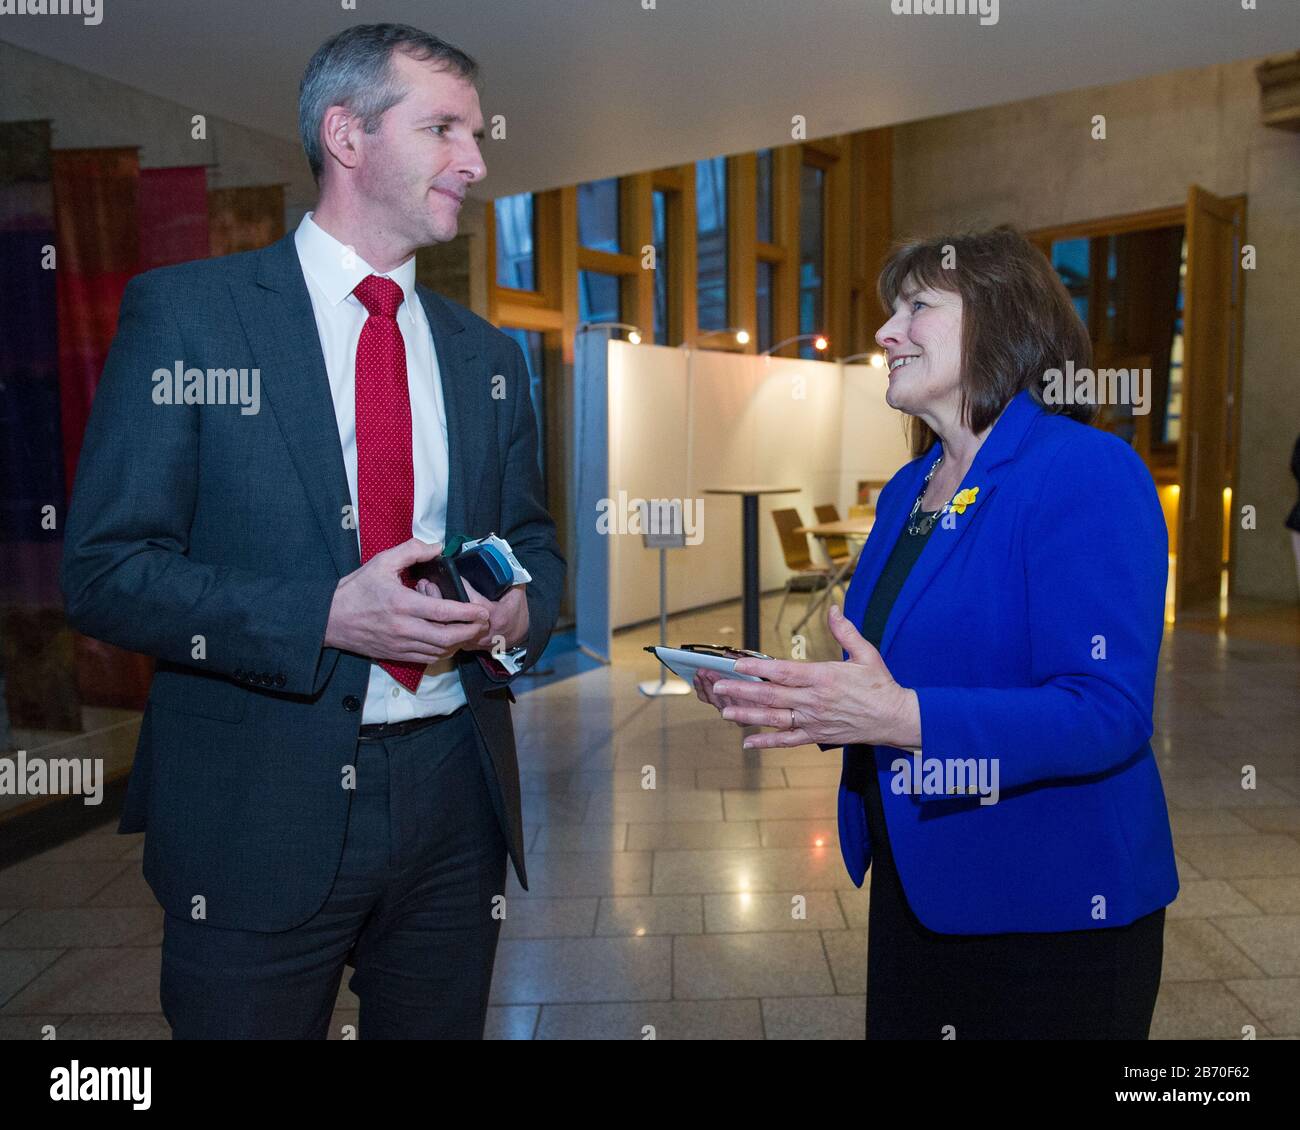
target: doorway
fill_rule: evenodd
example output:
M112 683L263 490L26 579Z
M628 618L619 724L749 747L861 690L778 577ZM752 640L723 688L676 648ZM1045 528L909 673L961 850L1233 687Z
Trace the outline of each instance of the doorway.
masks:
M1101 405L1096 424L1132 444L1152 473L1168 525L1171 569L1167 619L1203 614L1216 606L1222 615L1232 588L1236 524L1230 517L1237 472L1243 296L1242 250L1245 244L1245 197L1221 198L1191 185L1186 205L1035 231L1028 236L1052 262L1090 333L1096 369L1132 374L1141 399Z

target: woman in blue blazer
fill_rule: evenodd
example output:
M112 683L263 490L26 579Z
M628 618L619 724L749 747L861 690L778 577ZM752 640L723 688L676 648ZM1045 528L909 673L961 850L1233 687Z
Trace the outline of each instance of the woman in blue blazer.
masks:
M875 336L890 361L888 403L913 417L917 456L886 485L841 613L832 607L829 627L845 653L843 663L742 660L736 671L764 677L764 683L699 676L696 693L741 725L772 727L745 739L746 748L817 744L844 748L838 833L846 867L858 886L871 865L866 1029L871 1038L1146 1038L1160 982L1164 909L1179 890L1167 810L1149 738L1167 579L1167 533L1152 478L1138 455L1120 439L1089 426L1098 398L1076 382L1092 363L1088 336L1047 259L1012 229L1004 229L909 244L895 251L880 278L880 296L893 315Z

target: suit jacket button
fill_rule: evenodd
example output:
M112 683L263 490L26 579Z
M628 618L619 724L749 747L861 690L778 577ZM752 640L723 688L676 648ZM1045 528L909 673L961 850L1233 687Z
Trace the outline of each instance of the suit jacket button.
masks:
M342 699L342 704L347 711L354 712L360 709L361 703L359 698L354 695L347 695Z
M277 673L275 677L274 682L277 687L282 687L286 685L286 677L281 673Z

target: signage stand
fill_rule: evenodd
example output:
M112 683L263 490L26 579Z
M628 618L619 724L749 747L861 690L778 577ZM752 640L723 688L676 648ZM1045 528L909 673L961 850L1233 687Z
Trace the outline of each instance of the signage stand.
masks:
M667 551L671 548L684 548L686 544L681 501L674 500L665 507L668 516L667 529L663 529L664 522L652 519L651 503L642 503L642 533L644 547L659 550L659 644L667 647ZM639 693L649 697L679 696L692 693L692 686L672 673L661 662L659 679L644 681L638 684Z

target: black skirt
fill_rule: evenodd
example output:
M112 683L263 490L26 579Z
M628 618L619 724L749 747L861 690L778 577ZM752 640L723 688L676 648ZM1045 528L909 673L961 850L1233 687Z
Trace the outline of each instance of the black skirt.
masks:
M1160 982L1165 908L1159 909L1125 926L1061 932L960 935L935 933L921 924L907 904L887 838L877 776L871 772L864 796L872 845L865 1030L869 1039L1147 1039Z

